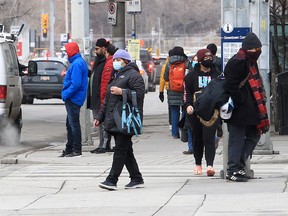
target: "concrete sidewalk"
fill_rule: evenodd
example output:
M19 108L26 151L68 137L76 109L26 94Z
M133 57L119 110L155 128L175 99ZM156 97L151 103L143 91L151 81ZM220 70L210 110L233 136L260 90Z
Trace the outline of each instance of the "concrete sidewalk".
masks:
M207 215L266 215L273 216L288 215L288 195L287 191L288 173L288 136L271 135L274 149L280 154L266 155L254 155L251 161L251 167L255 173L255 178L246 183L230 183L220 178L220 172L223 168L222 142L217 150L215 161L215 168L217 172L214 177L207 177L205 172L200 176L193 176L194 160L193 155L183 155L182 151L186 150L188 144L171 138L169 130L164 120L157 123L157 126L153 126L153 121L148 119L143 135L134 138L134 152L145 181L145 189L125 190L123 186L129 182L128 172L124 169L118 183L118 190L111 192L98 188L99 182L103 181L108 174L112 161L113 153L97 154L92 154L88 152L96 146L83 146L83 158L59 158L65 143L56 143L46 148L17 155L11 155L0 162L9 162L11 164L1 164L0 193L0 216L25 215L67 215L71 216L114 215L124 216L129 215L150 216L194 215L198 216Z

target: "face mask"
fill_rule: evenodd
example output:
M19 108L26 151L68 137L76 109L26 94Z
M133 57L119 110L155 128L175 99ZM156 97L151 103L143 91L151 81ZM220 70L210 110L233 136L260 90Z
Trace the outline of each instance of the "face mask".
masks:
M255 51L257 52L249 52L248 50L247 54L250 58L256 62L261 54L263 52L260 50Z
M193 69L198 62L196 61L192 61L192 65Z
M201 63L204 67L209 68L212 66L212 60L209 59L209 60L202 61Z
M120 70L122 67L122 65L121 61L117 61L113 62L113 68L116 70Z

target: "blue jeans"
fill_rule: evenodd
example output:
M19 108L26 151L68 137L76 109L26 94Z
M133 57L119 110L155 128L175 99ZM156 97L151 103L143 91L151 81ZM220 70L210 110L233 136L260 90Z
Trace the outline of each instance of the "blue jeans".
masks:
M179 134L179 129L177 125L179 121L180 111L180 106L178 105L170 105L171 111L171 118L172 122L171 120L172 126L172 135L173 137L177 137L181 136Z
M82 143L80 121L80 109L81 107L68 100L65 101L65 106L67 114L66 122L67 136L66 150L64 150L68 153L76 152L78 153L82 152Z
M192 136L192 129L189 127L187 127L188 137L188 151L193 151Z
M245 166L245 163L249 156L252 156L252 153L257 144L260 139L260 135L257 132L256 126L247 126L243 126L228 124L229 137L228 142L228 164L227 173L231 175L234 172L236 172L240 170L244 170Z

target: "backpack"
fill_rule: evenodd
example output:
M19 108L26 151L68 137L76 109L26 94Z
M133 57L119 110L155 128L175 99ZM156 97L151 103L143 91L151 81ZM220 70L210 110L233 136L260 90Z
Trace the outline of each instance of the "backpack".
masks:
M170 90L176 92L181 92L183 91L185 72L186 66L185 61L183 62L177 62L173 64L170 65L169 74L169 78Z
M225 91L224 86L225 80L224 76L220 76L215 79L211 80L207 86L203 89L201 93L197 92L198 93L195 97L194 108L194 112L199 118L202 124L206 125L204 126L209 126L213 125L218 118L219 114L219 108L227 102L229 97L228 93Z
M128 97L127 93L123 88L122 94L123 100L116 104L113 111L113 116L117 127L119 132L129 135L134 135L139 136L137 135L142 134L142 121L138 107L137 102L137 96L136 91L132 90L131 93L132 99L132 103L127 101L127 97Z

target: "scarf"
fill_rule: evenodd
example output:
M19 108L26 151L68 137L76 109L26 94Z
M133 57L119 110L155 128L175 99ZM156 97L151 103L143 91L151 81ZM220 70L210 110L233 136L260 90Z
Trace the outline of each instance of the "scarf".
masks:
M251 65L250 70L248 81L252 89L253 93L254 96L257 103L258 109L260 116L260 122L257 126L258 132L261 134L266 133L269 129L270 124L269 122L266 105L265 104L265 94L264 87L263 87L260 75L256 67Z

